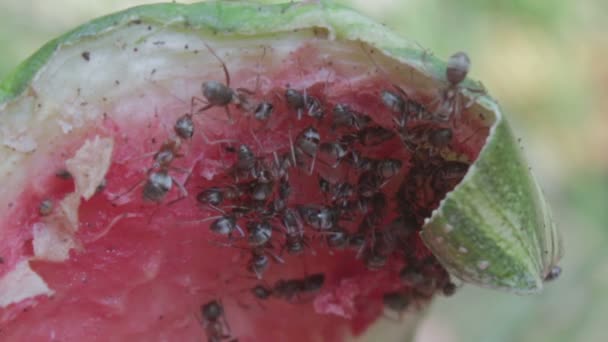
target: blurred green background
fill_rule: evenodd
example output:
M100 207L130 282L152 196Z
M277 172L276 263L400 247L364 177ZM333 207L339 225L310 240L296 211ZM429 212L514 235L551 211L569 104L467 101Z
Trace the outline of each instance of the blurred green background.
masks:
M527 147L526 153L551 203L565 240L566 256L562 263L564 273L558 281L548 285L543 295L522 297L465 286L452 298L439 298L420 330L418 341L428 342L515 341L605 341L608 337L608 242L608 1L544 0L338 0L373 17L444 58L459 50L467 51L472 59L472 76L483 81L491 93L511 116L511 121ZM0 79L46 41L89 19L134 5L152 2L144 0L2 0L0 7Z

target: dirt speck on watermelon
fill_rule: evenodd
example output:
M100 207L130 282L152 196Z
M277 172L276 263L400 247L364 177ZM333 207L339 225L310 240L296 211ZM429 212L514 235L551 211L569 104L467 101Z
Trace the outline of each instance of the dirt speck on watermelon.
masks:
M396 321L423 308L434 296L454 287L447 273L419 239L418 230L448 191L458 184L478 154L488 134L489 121L463 104L441 96L441 89L413 87L409 68L360 43L329 41L307 31L285 33L268 42L242 39L238 44L183 36L159 28L143 40L125 41L113 31L89 43L64 47L40 74L26 100L40 124L35 127L7 115L7 125L30 128L23 135L11 137L4 147L12 148L18 168L11 171L0 220L0 339L4 341L213 341L338 341L364 335L372 323L387 316ZM49 198L54 205L50 215L40 215L39 204ZM453 113L437 115L439 108L449 108ZM125 30L147 30L136 25ZM84 51L96 58L82 59ZM222 64L230 76L229 88ZM457 82L452 89L460 96ZM5 113L19 110L8 106Z

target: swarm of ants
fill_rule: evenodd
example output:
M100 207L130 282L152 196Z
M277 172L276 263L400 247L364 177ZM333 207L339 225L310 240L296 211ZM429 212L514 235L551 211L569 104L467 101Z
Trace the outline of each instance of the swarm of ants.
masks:
M258 302L272 299L296 303L302 298L313 296L323 288L327 276L320 272L302 278L282 279L269 286L263 282L264 274L276 263L285 263L284 255L297 256L311 251L312 244L321 244L334 251L349 251L370 270L380 270L393 258L400 258L404 265L399 274L401 289L383 294L382 300L386 308L401 313L418 300L430 298L437 292L452 296L456 288L447 273L431 255L422 259L410 248L425 220L439 204L442 198L459 183L469 167L469 162L446 158L454 143L454 124L465 108L461 88L469 69L469 57L460 51L449 59L445 73L446 81L435 102L424 104L415 100L397 85L377 90L378 103L392 116L392 125L382 125L349 103L328 102L317 90L284 87L269 101L244 88L233 88L227 66L211 47L206 47L221 64L226 81L203 81L200 95L191 97L190 112L176 119L172 134L154 155L140 194L145 201L162 203L175 185L180 192L176 201L190 196L185 186L172 176L173 171L185 171L173 166L173 162L182 156L182 144L200 133L207 144L216 144L235 156L235 162L217 177L221 185L205 188L193 195L208 214L191 223L205 223L216 236L215 246L241 249L248 253L247 269L258 282L249 292ZM277 107L288 108L290 120L305 128L288 134L289 146L268 153L256 151L256 147L232 140L211 140L195 127L195 118L212 108L222 108L230 122L234 122L236 112L263 123L274 119ZM219 299L214 299L201 306L202 325L209 341L238 341L231 336L225 311ZM315 180L318 202L301 203L292 186L293 178ZM394 150L390 157L378 157L373 153L379 149ZM326 175L335 170L343 175L338 181Z

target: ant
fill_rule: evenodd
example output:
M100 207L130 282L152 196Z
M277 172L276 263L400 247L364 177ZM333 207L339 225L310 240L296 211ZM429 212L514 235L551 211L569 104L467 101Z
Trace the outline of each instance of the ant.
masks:
M284 248L286 248L288 253L292 255L296 255L302 253L304 249L308 244L305 237L301 220L300 216L296 210L292 208L287 208L282 214L282 222L285 229L286 239Z
M333 168L337 168L342 161L347 157L350 151L346 143L340 142L325 142L320 145L319 149L321 153L328 157L321 160L329 160L330 164L329 166Z
M231 150L231 152L236 153L237 159L235 163L232 168L235 178L238 180L239 177L247 177L252 176L253 178L257 178L255 173L259 173L260 161L256 156L251 148L245 144L240 144L236 150Z
M149 172L148 178L145 182L143 190L143 199L153 202L161 202L171 189L174 182L178 186L181 193L180 199L187 197L188 193L184 186L179 182L169 175L169 170L172 169L171 164L175 158L184 156L178 152L181 145L181 141L178 137L164 142L159 151L154 154L154 162L152 167Z
M238 342L238 338L233 338L230 334L230 328L226 318L224 309L220 301L216 300L209 301L201 306L200 310L202 318L200 321L205 331L208 342L220 342L223 340L229 340L229 342Z
M470 107L473 103L475 99L471 99L466 105L462 103L463 99L462 90L466 89L472 92L481 94L485 94L485 90L481 84L479 89L464 88L461 84L465 79L470 69L470 57L464 52L457 52L448 59L445 76L448 83L446 87L440 91L438 108L435 110L434 117L439 121L447 121L452 117L457 118L461 115L461 109Z
M215 52L210 46L205 43L206 47L210 52L221 64L225 78L225 84L214 80L202 82L201 88L204 99L194 96L191 98L191 113L193 113L195 102L201 102L204 106L196 111L197 114L207 110L213 107L224 107L229 120L233 122L232 115L229 108L229 104L234 104L238 107L250 110L250 105L247 99L247 95L251 95L252 92L243 88L238 88L235 90L230 87L230 76L225 63Z
M397 313L400 319L406 309L410 306L411 302L411 297L403 292L388 292L383 295L383 303L385 307L392 311ZM393 317L390 317L395 320L400 320Z
M358 193L361 197L367 198L371 197L379 191L387 183L382 177L382 175L375 171L363 171L360 175L358 179L357 189Z
M457 287L453 282L449 281L447 282L446 282L442 288L442 292L444 296L449 297L455 294Z
M357 135L357 137L361 145L366 146L376 146L381 144L387 141L392 139L395 135L393 131L385 128L381 126L376 125L366 127L360 131Z
M401 160L388 158L389 159L384 159L380 160L375 163L375 171L378 176L384 180L390 179L399 173L403 165L403 163Z
M272 236L273 227L269 223L265 221L258 222L248 222L247 227L249 233L248 238L248 242L251 247L261 247L267 244L270 240Z
M312 160L309 172L311 174L313 172L317 154L319 148L321 136L318 130L311 126L310 126L301 131L301 132L296 139L295 146L295 150L291 153L296 154L305 154L312 158Z
M270 262L270 259L267 255L267 253L271 255L275 261L280 263L284 263L284 260L269 250L273 246L269 243L265 243L265 245L257 246L251 249L251 258L248 263L248 269L255 274L258 279L262 279L263 274L269 266Z
M202 219L185 222L186 223L201 223L213 220L213 221L209 226L210 230L214 233L227 236L231 239L232 238L232 234L236 229L243 238L245 235L243 231L237 222L237 216L234 212L232 213L227 213L221 209L212 205L211 204L211 208L212 208L220 212L223 215L207 217Z
M187 173L190 173L190 171L172 166L173 161L184 156L180 151L182 141L179 136L173 136L162 143L158 151L144 154L144 156L153 155L153 165L147 171L147 178L136 184L129 189L124 193L117 196L114 201L129 193L144 183L142 195L144 200L152 202L159 203L164 199L173 186L173 184L177 185L180 191L180 196L170 203L174 203L188 196L188 193L183 184L172 177L169 173L170 170L175 170ZM98 189L102 190L105 185L102 181ZM176 128L176 134L180 134Z
M561 267L559 266L553 266L549 271L545 277L544 280L546 282L552 281L556 279L561 275L562 271Z
M399 130L404 130L410 118L420 119L427 114L425 107L410 98L402 88L393 84L393 88L397 91L385 90L382 91L380 97L385 106L389 108L395 115L393 121Z
M425 148L432 155L441 150L447 147L452 143L453 137L453 132L451 128L436 125L430 122L426 122L407 129L408 130L400 130L399 133L401 140L405 146L410 152L414 152L420 148Z
M282 212L286 210L290 194L291 194L291 186L286 176L280 178L278 186L278 190L277 192L278 196L272 201L271 206L272 213L277 214Z
M305 109L308 116L318 119L321 119L324 115L321 105L318 99L314 97L307 94L307 91L301 92L292 88L287 88L285 92L285 98L290 108L297 110L297 116L298 120L301 120L302 114Z
M339 221L339 212L335 208L323 206L303 205L298 206L298 210L305 223L317 230L321 231L325 231L334 228L337 224L338 219Z
M360 130L368 126L372 120L369 116L359 112L352 109L346 104L336 104L333 110L332 114L332 130L342 127L351 127L357 130Z
M41 201L38 207L39 215L42 216L47 216L51 214L53 210L54 206L54 204L52 200L47 198Z
M254 110L254 118L260 121L267 121L270 117L271 116L274 109L273 105L269 102L266 101L260 102Z
M203 190L197 194L196 198L199 203L207 204L215 206L221 205L224 200L224 189L217 187L211 187Z
M182 139L187 140L191 139L194 133L194 123L192 119L192 115L186 114L177 119L174 125L174 130L177 135Z
M322 273L316 273L303 278L289 279L285 280L281 279L275 282L275 284L271 287L261 285L257 285L251 289L253 295L260 300L265 300L275 296L278 299L283 299L289 302L294 302L300 299L305 295L309 295L317 293L322 288L325 281L325 275Z
M399 276L403 284L407 287L411 288L419 293L428 295L432 295L436 289L436 279L432 276L426 275L424 271L417 267L407 267L407 266L401 270Z
M338 227L331 230L326 233L327 237L326 239L327 245L331 248L339 250L345 249L349 243L349 237L348 233L342 228Z

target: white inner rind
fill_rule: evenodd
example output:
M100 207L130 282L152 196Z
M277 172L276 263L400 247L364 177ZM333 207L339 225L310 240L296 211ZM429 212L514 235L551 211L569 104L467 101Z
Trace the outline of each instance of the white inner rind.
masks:
M0 280L0 307L5 307L11 304L17 303L26 299L41 295L51 296L54 292L54 291L50 289L42 278L30 268L28 260L25 260L18 263L13 270L6 274Z

